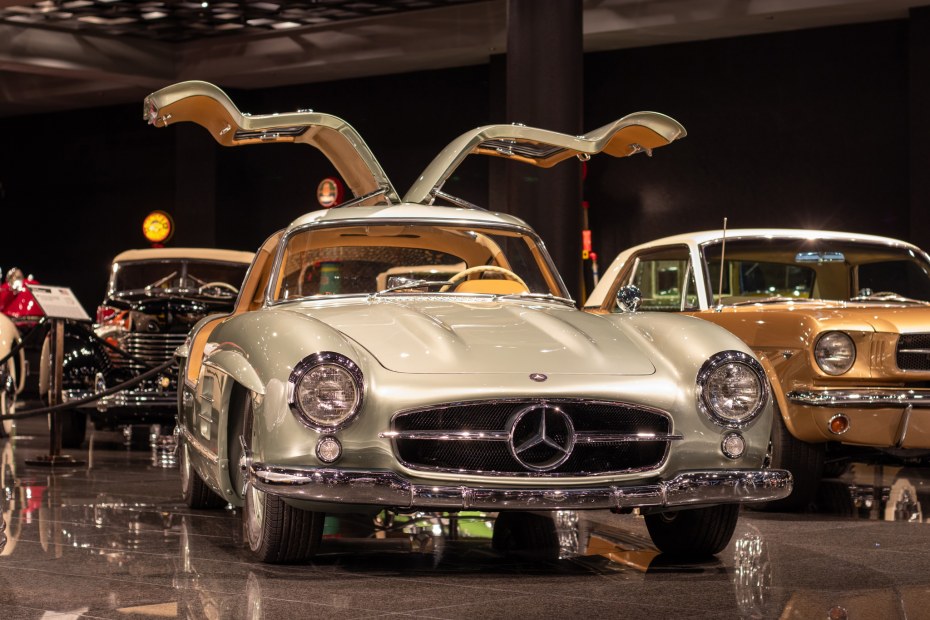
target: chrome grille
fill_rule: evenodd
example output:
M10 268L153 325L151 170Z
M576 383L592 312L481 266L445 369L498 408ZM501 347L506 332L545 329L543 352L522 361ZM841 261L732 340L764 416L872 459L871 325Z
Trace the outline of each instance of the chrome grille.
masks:
M127 368L135 372L142 371L170 360L173 356L175 350L184 343L187 334L157 333L152 334L142 333L130 333L121 340L121 348L137 359L129 359L114 353L112 357L115 366L122 368Z
M899 368L903 370L930 371L930 334L924 333L919 334L909 334L901 335L898 341L896 352L896 362Z
M396 456L407 466L415 470L445 471L483 475L531 476L585 476L656 469L665 461L671 441L682 438L671 434L671 418L664 412L621 403L565 400L527 400L525 399L440 405L432 408L401 412L394 416L390 434ZM529 430L519 421L526 411L543 410L541 416L549 419L547 411L567 420L559 426L551 423L544 431L551 444L565 447L565 458L545 469L527 466L526 462L543 463L547 461L545 443L525 448L539 429L531 423Z

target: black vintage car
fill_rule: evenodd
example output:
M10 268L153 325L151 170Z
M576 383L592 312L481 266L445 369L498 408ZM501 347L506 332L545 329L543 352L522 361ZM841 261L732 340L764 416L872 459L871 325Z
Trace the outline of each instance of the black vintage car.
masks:
M178 346L182 345L192 326L206 315L230 312L253 256L251 252L195 248L154 248L125 251L113 259L105 301L98 308L93 330L71 324L65 331L62 402L72 402L101 392L171 359ZM98 430L158 424L168 429L173 428L177 409L177 373L172 367L163 372L115 394L79 406L60 415L63 447L78 447L85 439L88 416Z

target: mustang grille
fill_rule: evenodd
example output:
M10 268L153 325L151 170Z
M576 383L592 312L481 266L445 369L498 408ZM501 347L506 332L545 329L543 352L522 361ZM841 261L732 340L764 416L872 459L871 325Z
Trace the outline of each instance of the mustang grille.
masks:
M135 372L142 371L170 360L175 350L184 343L187 334L157 333L153 334L141 333L129 333L122 341L121 348L141 361L131 360L117 354L112 355L114 366L130 369Z
M546 399L463 403L398 413L393 419L391 435L396 455L405 465L415 470L446 471L484 475L531 476L582 476L656 469L664 462L671 441L682 437L670 434L670 417L664 413L620 403L556 400Z
M923 333L921 334L907 334L900 337L897 345L896 356L896 361L899 368L903 370L926 371L930 371L930 334Z

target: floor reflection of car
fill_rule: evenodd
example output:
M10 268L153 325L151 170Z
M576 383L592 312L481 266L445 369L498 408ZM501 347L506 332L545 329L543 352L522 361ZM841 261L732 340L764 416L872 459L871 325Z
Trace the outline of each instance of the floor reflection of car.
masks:
M603 152L622 157L658 148L685 134L678 123L658 113L636 113L580 137L516 125L485 126L462 135L441 154L401 199L360 136L341 119L322 113L243 115L220 89L202 82L185 82L154 93L145 100L145 117L157 127L190 121L203 125L223 145L303 143L320 149L343 175L355 198L335 209L306 214L271 236L258 250L232 313L199 321L181 351L182 394L178 405L183 496L192 507L241 506L248 546L262 562L297 562L314 556L323 534L325 513L488 510L498 512L498 548L525 547L539 536L534 520L518 516L529 510L590 509L643 510L653 541L667 552L708 555L724 549L736 525L740 503L776 499L788 493L791 479L786 471L762 468L770 437L772 408L763 369L742 342L716 325L679 317L636 314L603 317L581 312L574 305L541 240L523 220L475 207L441 190L456 166L473 152L547 166Z
M207 315L231 310L253 254L249 252L200 248L152 248L122 252L113 261L105 299L97 310L94 334L71 328L67 332L62 401L68 402L89 396L127 380L149 368L170 360L194 324ZM84 441L88 415L97 429L114 429L122 426L159 424L173 429L177 403L177 379L175 370L169 370L129 388L61 415L63 446L76 447Z
M614 296L623 286L636 285L642 292L641 310L694 315L723 326L744 340L761 359L771 380L778 412L773 440L773 465L793 472L795 481L793 494L770 508L801 509L812 500L826 463L828 474L835 475L842 467L844 457L865 446L900 455L920 456L930 447L930 301L930 258L921 249L899 240L869 235L805 230L755 229L699 232L660 239L626 250L617 257L586 303L586 310L601 313L622 312Z

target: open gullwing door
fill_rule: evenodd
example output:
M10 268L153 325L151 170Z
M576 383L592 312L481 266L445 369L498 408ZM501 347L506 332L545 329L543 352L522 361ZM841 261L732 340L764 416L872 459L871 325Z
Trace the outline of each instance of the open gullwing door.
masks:
M345 121L333 115L308 111L254 116L240 112L228 95L215 85L201 81L185 81L164 88L149 95L144 102L144 119L157 128L184 121L194 122L204 127L222 146L236 146L249 144L290 142L310 145L318 149L329 159L355 196L357 204L398 203L398 195L378 162L358 132Z
M468 155L477 154L506 158L547 168L572 157L586 159L592 155L603 152L615 157L624 157L643 152L650 156L653 149L666 145L687 135L684 127L672 118L657 112L636 112L581 136L573 136L557 132L515 124L501 124L480 127L461 135L447 146L425 170L404 197L404 202L428 204L439 194L444 183Z

